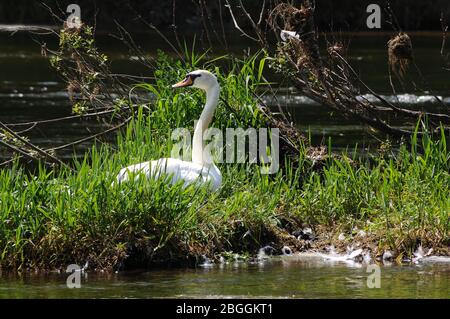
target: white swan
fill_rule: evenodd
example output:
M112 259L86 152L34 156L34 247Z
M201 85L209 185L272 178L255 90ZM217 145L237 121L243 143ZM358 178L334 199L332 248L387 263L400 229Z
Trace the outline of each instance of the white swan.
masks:
M217 190L221 185L222 176L219 170L213 162L209 154L203 151L203 134L211 122L216 107L219 99L220 87L216 77L211 72L204 70L197 70L187 74L184 80L172 86L173 88L186 87L192 86L206 91L206 103L194 131L192 153L192 162L184 161L173 158L164 158L129 166L120 170L116 180L120 183L129 180L131 173L136 174L136 178L140 172L149 178L158 179L162 173L172 176L171 181L174 184L180 180L184 180L184 186L194 183L208 184L213 191Z

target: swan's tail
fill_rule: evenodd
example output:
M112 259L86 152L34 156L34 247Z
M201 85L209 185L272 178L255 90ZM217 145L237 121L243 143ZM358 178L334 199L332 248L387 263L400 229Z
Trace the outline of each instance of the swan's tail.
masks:
M114 187L121 184L123 182L124 182L128 181L129 177L128 171L127 168L122 168L124 169L121 169L115 179L111 184L112 187Z
M145 162L147 163L142 163L126 167L121 169L118 174L115 181L113 181L112 186L114 186L128 181L134 176L136 181L140 174L144 174L149 177L151 174L150 162Z

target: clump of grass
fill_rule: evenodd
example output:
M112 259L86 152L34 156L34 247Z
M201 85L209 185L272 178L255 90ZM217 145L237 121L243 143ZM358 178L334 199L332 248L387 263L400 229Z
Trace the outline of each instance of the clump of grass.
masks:
M448 243L449 239L449 214L450 208L449 191L450 179L449 170L450 156L444 134L436 140L424 135L420 143L421 152L416 151L420 145L415 134L410 148L403 144L397 153L386 159L379 157L356 165L347 159L333 159L324 168L322 174L312 173L304 184L301 194L292 204L297 214L307 219L309 223L327 225L340 228L340 230L351 234L353 228L357 227L378 236L381 247L393 249L397 251L411 254L419 244L431 246Z
M181 184L171 185L162 180L145 180L113 186L112 182L120 168L135 163L171 155L170 131L177 127L193 128L194 121L200 113L204 96L199 92L172 91L168 86L199 65L202 59L193 59L194 63L187 65L176 63L161 54L156 72L157 82L138 86L156 97L150 111L141 109L123 132L119 134L115 145L93 146L83 159L74 161L75 171L63 168L54 172L42 166L32 175L17 163L9 168L0 170L0 266L4 269L53 269L74 263L83 264L89 260L90 267L98 269L115 269L123 267L144 266L159 262L195 262L197 255L213 256L230 251L251 254L267 243L282 246L292 230L306 223L317 230L323 225L327 231L351 231L355 226L374 235L376 245L408 253L420 242L432 246L448 246L449 216L449 153L446 143L446 136L413 138L412 147L402 146L399 152L388 157L351 161L345 156L330 158L320 172L312 169L313 165L301 150L295 167L287 159L281 170L272 176L261 174L259 167L245 164L219 164L223 177L223 185L219 191L211 194L205 189L194 187L183 188ZM257 127L265 124L251 93L255 86L261 85L261 63L251 59L234 63L228 73L214 67L222 86L222 94L234 110L220 102L213 125L220 128L250 125ZM205 68L213 65L203 61Z

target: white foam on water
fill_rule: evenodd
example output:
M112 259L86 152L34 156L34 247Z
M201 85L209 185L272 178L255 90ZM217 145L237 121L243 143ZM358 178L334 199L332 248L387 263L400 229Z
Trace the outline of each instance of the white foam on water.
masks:
M396 95L380 95L381 98L395 105L409 105L413 106L428 105L441 105L441 101L446 105L450 106L450 97L427 95L403 94ZM310 106L319 105L321 104L305 96L292 94L293 95L279 94L276 98L268 96L263 98L264 103L269 104L275 104L280 103L281 105L286 104L293 106L297 104ZM379 98L372 94L364 94L356 97L358 101L368 101L371 103L378 105L383 105Z
M442 263L449 264L450 266L450 257L448 256L427 256L421 259L420 259L419 263Z
M339 254L334 251L333 247L329 247L329 253L311 252L302 252L296 253L291 256L287 256L284 258L292 258L296 260L319 260L325 262L337 262L344 263L349 266L357 267L366 264L370 264L372 260L370 252L362 249L358 249L346 254ZM424 255L422 250L419 248L416 252L412 262L417 265L424 264L448 264L450 267L450 256L439 256L429 255L434 250L430 249ZM385 259L382 263L386 266L392 265L393 263Z
M64 98L68 98L68 93L64 91L56 91L56 92L34 93L23 93L19 92L11 93L0 93L0 98L17 99L53 99L57 98L60 99Z
M203 261L199 266L203 268L209 268L214 266L214 263L207 257L203 255L202 257Z

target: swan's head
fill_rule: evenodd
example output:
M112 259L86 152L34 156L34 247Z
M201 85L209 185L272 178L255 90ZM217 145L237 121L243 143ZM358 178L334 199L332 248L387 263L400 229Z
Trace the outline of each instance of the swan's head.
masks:
M187 74L184 80L173 85L172 88L187 87L191 86L202 89L206 91L214 86L219 85L216 76L212 73L206 70L197 70Z

